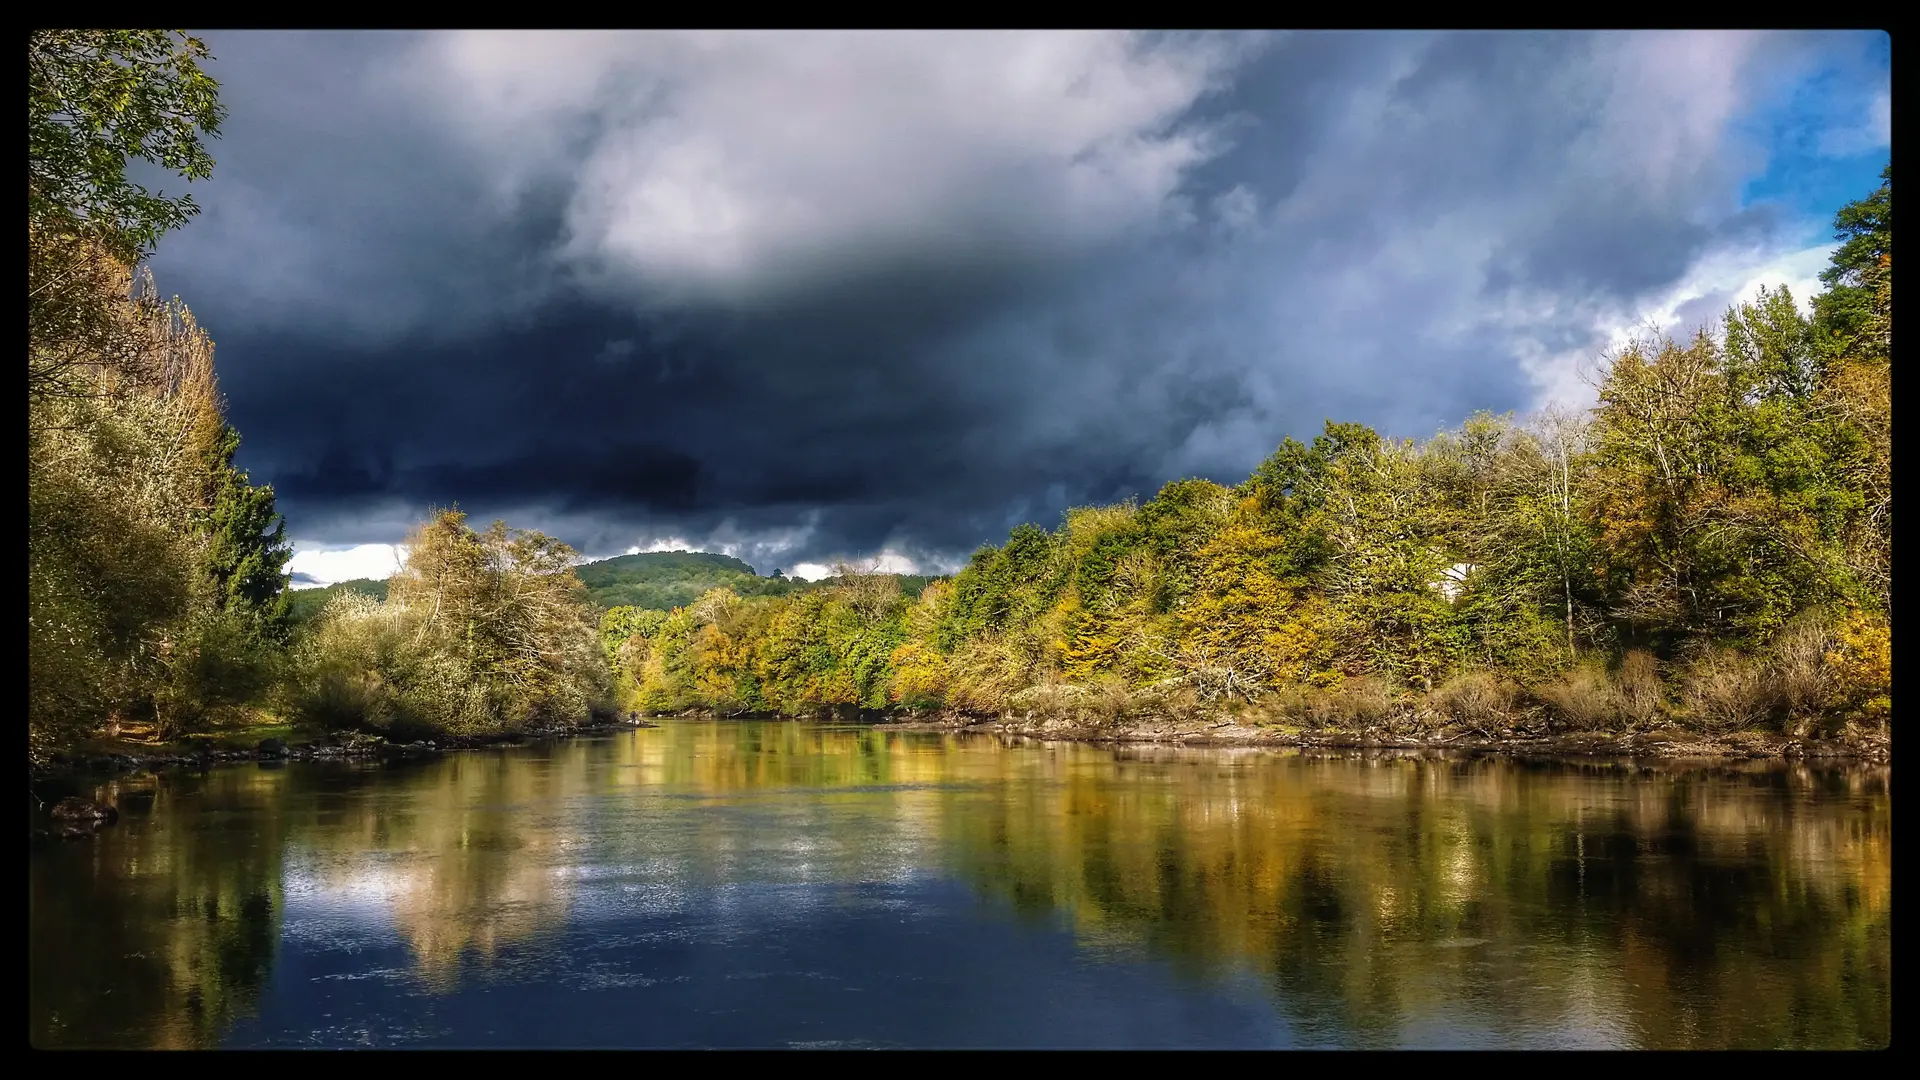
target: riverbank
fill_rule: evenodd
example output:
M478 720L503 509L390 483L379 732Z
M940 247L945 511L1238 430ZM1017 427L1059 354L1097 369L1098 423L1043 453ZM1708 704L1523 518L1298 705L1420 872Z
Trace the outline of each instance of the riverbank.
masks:
M1717 734L1689 732L1673 727L1631 732L1552 732L1513 728L1489 735L1450 726L1416 733L1377 728L1350 730L1288 728L1215 719L1148 719L1095 727L1070 720L1011 717L992 719L942 713L933 717L875 723L876 730L992 733L1048 740L1105 743L1431 750L1535 756L1594 756L1615 758L1844 759L1890 764L1890 736L1885 732L1852 728L1839 737L1826 739L1795 737L1777 732L1740 731Z
M217 765L255 762L331 760L402 760L424 758L451 752L609 733L657 726L646 719L636 717L609 722L474 736L446 735L409 742L390 742L377 736L336 732L305 737L278 727L271 730L284 733L248 740L243 733L193 737L160 744L102 741L74 750L55 753L31 771L34 783L85 775L108 775L180 769L206 769Z
M1802 738L1758 730L1705 735L1672 727L1630 732L1547 732L1518 727L1485 734L1449 726L1418 732L1377 728L1310 730L1216 719L1147 719L1095 726L1069 720L939 713L925 717L860 721L877 731L966 732L1085 743L1421 750L1513 755L1628 758L1843 759L1890 764L1890 735L1852 727L1838 738ZM243 762L419 759L452 752L653 727L655 717L635 716L605 723L479 736L444 736L401 744L355 733L333 733L304 739L296 734L261 739L249 745L194 738L166 744L103 744L55 755L32 773L35 783L80 775L109 775L177 769L202 769ZM675 715L700 719L737 719L699 710Z

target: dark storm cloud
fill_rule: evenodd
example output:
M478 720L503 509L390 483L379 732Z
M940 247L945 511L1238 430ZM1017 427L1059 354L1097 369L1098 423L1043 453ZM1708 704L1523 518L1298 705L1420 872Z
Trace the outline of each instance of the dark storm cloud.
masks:
M1183 474L1238 480L1284 436L1311 437L1329 415L1422 436L1479 408L1527 408L1541 393L1541 371L1592 351L1715 246L1764 238L1771 223L1738 205L1741 159L1726 134L1764 40L1748 37L1310 34L1253 39L763 37L470 36L212 34L230 117L203 218L162 248L158 271L214 331L246 465L277 486L294 535L308 543L390 542L430 502L545 529L596 555L666 536L735 549L764 568L888 548L937 563L1078 503L1144 496Z

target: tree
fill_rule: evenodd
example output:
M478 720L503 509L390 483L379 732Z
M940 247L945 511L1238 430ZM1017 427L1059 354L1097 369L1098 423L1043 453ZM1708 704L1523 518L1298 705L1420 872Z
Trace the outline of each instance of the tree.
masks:
M128 297L129 273L160 237L199 212L190 196L152 192L126 176L127 163L138 158L193 180L209 176L213 164L201 137L216 137L224 112L217 99L217 84L198 67L208 56L204 44L179 32L143 30L33 30L29 39L29 400L88 392L88 384L74 377L85 369L131 369L143 356L125 351L117 313ZM138 301L151 311L159 308L149 289Z
M1816 322L1827 351L1834 355L1849 355L1861 350L1885 356L1890 355L1891 255L1891 163L1881 173L1883 184L1866 198L1846 205L1836 214L1834 238L1842 243L1820 278L1829 290L1815 301Z
M1847 562L1883 609L1890 605L1891 521L1891 423L1890 400L1892 296L1891 265L1891 164L1882 172L1883 184L1865 199L1843 207L1835 217L1835 238L1842 242L1822 276L1830 291L1815 300L1814 337L1824 371L1820 402L1837 416L1839 427L1857 440L1858 445L1843 454L1838 466L1850 487L1860 492L1865 502L1864 514L1847 539Z
M284 519L276 511L273 487L250 485L248 473L233 466L233 457L239 446L239 435L231 426L223 424L209 464L215 492L205 526L209 535L207 562L216 584L220 606L251 618L257 629L273 639L284 635L288 622L287 588L291 579L285 569L293 550L285 535Z
M200 69L200 61L211 58L203 42L179 30L32 30L29 43L29 229L94 241L116 258L133 263L159 239L199 211L189 195L168 197L127 178L126 163L136 159L156 164L190 181L208 177L214 164L201 139L216 136L226 111L217 98L217 83Z

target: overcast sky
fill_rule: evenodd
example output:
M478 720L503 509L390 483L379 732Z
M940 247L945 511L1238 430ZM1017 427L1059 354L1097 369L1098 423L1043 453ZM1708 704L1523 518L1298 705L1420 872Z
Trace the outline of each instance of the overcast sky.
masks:
M279 492L302 584L390 572L394 544L431 503L554 533L591 557L673 547L730 551L760 568L816 573L839 557L940 571L1023 520L1053 526L1068 506L1140 497L1183 475L1237 482L1284 437L1311 438L1329 417L1423 438L1472 414L1583 399L1579 368L1637 324L1691 330L1764 281L1810 291L1830 249L1833 210L1870 192L1890 154L1890 41L1884 33L1322 33L1148 37L1100 33L237 33L206 34L229 113L212 180L191 186L205 213L161 244L154 270L212 332L245 468Z

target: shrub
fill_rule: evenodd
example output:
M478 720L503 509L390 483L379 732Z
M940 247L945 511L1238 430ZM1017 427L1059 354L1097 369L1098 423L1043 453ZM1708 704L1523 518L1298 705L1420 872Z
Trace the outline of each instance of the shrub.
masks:
M1829 700L1837 707L1876 722L1885 722L1891 715L1891 628L1886 616L1854 610L1834 630L1832 645L1825 658L1833 674L1834 683Z
M1317 726L1319 721L1313 707L1316 693L1313 689L1297 685L1288 685L1270 693L1261 699L1260 704L1263 712L1270 718L1267 722L1282 721L1307 726Z
M1598 665L1585 664L1563 673L1559 677L1537 685L1533 692L1553 717L1566 727L1576 730L1595 730L1610 726L1620 715L1620 702L1613 683Z
M385 603L360 594L342 593L326 607L295 660L297 674L288 692L287 708L299 719L328 729L387 731L398 721L405 724L410 705L405 692L431 645L421 632L420 620L402 605Z
M1317 693L1311 706L1318 724L1355 729L1377 726L1391 719L1397 710L1395 698L1389 686L1375 676L1362 676L1345 680L1336 687Z
M1689 717L1705 730L1715 732L1738 730L1758 722L1767 715L1775 699L1761 664L1733 650L1721 648L1706 653L1690 665L1683 681L1683 701Z
M1836 641L1824 613L1808 612L1792 620L1777 633L1771 643L1768 667L1778 698L1791 718L1802 719L1817 715L1828 705L1836 687L1835 672L1827 657L1835 649Z
M396 577L386 602L350 592L339 595L326 607L301 651L288 707L298 718L327 727L372 730L402 741L436 732L473 733L516 730L530 723L576 723L608 710L610 686L605 651L567 560L571 551L537 534L512 533L499 524L482 535L467 529L457 515L442 515L415 537L406 571ZM621 645L647 640L634 635Z
M1644 650L1630 650L1623 659L1615 679L1615 705L1621 715L1632 725L1643 726L1659 720L1665 701L1665 689L1655 658Z
M1008 708L1046 722L1064 722L1080 727L1100 728L1114 726L1134 713L1141 703L1122 678L1106 676L1087 684L1047 683L1022 690L1008 698Z
M1180 682L1169 682L1131 689L1136 714L1150 713L1176 722L1197 719L1205 710L1205 706L1198 692L1192 687Z
M260 637L251 621L240 612L205 608L188 618L162 660L163 677L152 694L156 733L167 738L178 736L205 722L216 722L234 715L238 707L266 696L278 673L278 656L271 644Z
M1440 712L1454 722L1482 732L1512 717L1516 698L1516 687L1490 673L1474 671L1456 675L1431 694L1431 701Z

